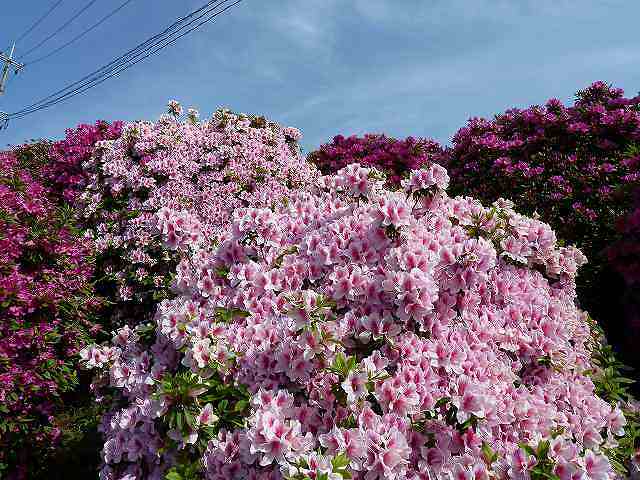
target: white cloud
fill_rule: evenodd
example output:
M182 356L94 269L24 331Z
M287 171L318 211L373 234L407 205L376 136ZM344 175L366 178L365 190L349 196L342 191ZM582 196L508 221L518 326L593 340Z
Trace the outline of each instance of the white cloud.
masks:
M291 0L283 4L261 11L258 18L263 22L267 21L275 32L291 40L297 46L309 50L320 50L325 51L332 46L335 33L335 27L336 10L338 2L334 0L307 0L301 1Z

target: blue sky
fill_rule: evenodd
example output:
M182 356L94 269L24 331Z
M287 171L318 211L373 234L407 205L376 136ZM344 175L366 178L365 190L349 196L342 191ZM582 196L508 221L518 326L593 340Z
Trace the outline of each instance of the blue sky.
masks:
M446 143L470 116L490 116L511 106L523 107L544 102L550 96L569 102L576 91L599 79L623 88L631 97L640 91L640 37L637 33L640 5L639 1L487 0L246 0L154 57L80 96L12 123L7 131L0 131L0 146L20 143L32 138L61 138L68 127L98 119L155 119L164 111L167 100L174 98L208 116L221 105L238 112L263 114L287 126L295 126L303 132L302 145L307 152L339 135L383 132L397 137L426 136ZM88 74L159 31L206 0L134 0L126 8L72 47L26 69L10 82L7 93L0 97L0 111L15 111ZM1 12L0 46L2 50L53 4L54 0L25 0L3 4ZM63 33L34 53L44 54L75 35L120 4L122 0L102 0L93 5ZM53 31L85 4L86 0L64 0L58 9L16 48L19 55Z

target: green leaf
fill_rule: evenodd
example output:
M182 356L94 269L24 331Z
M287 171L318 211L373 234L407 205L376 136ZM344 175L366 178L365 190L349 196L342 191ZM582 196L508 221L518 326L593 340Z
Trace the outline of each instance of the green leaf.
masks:
M477 420L473 415L457 427L460 432L464 432L478 422L477 421Z
M620 383L631 384L636 383L636 380L634 379L629 378L625 377L615 377L614 380L619 382Z
M349 459L345 453L341 453L332 459L332 464L334 468L334 470L338 470L344 468L349 465Z
M355 356L352 356L348 358L348 359L346 367L348 372L355 370L357 363Z
M195 423L194 415L189 411L185 411L185 415L187 423L188 426L193 427L194 427Z
M523 450L530 455L535 456L536 456L536 453L534 449L529 445L525 443L518 443L518 446Z
M336 356L333 363L332 368L341 373L345 372L346 368L346 361L344 356L341 352L336 355Z
M546 458L548 454L550 446L550 442L547 440L543 440L538 443L537 453L536 457L539 459L544 458Z
M488 464L491 465L496 459L497 461L498 454L495 452L493 450L489 445L489 444L483 441L481 449L483 453Z
M229 309L221 307L218 307L215 314L216 318L221 321L225 323L231 322L234 318L239 316L242 317L247 317L251 314L246 311L238 309Z
M248 408L249 402L248 400L240 400L236 402L234 409L234 411L238 412L242 412Z
M184 414L180 411L179 410L176 414L176 420L178 428L178 429L181 433L183 432L184 424Z

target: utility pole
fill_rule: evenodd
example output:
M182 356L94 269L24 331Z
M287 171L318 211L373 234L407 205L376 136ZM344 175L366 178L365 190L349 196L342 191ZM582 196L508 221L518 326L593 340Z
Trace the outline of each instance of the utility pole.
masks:
M10 67L15 67L15 75L25 66L13 60L13 56L15 49L15 41L8 56L4 52L0 51L0 62L4 63L0 77L0 95L4 94ZM5 112L0 111L0 130L6 129L8 127L9 119L9 115Z
M13 60L13 56L15 48L15 42L14 42L11 49L9 56L0 51L0 62L5 63L0 78L0 96L4 93L10 66L14 66L16 75L20 69L25 66Z

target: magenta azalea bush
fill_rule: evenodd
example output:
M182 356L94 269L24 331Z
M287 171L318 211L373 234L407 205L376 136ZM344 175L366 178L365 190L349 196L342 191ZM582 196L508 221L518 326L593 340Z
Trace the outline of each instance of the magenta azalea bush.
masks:
M517 214L509 201L499 200L488 207L469 197L450 198L445 192L449 177L441 166L429 164L411 173L399 192L384 189L385 176L376 170L352 164L273 204L235 208L229 228L221 232L210 249L196 249L178 264L174 298L162 301L151 324L119 329L110 346L88 346L82 353L87 365L100 371L95 387L118 392L122 401L103 420L105 440L101 478L314 479L469 479L514 478L609 479L616 475L605 453L624 432L625 418L621 411L597 396L588 373L591 368L590 331L585 314L575 306L575 275L586 259L577 248L560 246L549 224Z
M456 182L455 189L488 198L497 197L508 192L529 211L537 211L542 217L564 219L558 229L567 240L577 236L586 236L583 243L592 239L594 231L611 223L628 208L630 190L640 181L639 165L633 154L626 154L640 139L640 97L624 98L624 90L611 88L602 82L597 82L577 93L574 106L566 107L558 99L550 99L545 106L534 106L524 110L511 108L491 121L474 117L453 137L453 148L447 160L448 170ZM593 245L585 243L589 248L597 248L600 242Z
M334 173L352 163L358 163L367 167L373 167L383 170L387 173L387 180L390 186L399 186L401 180L408 171L419 168L430 162L439 162L443 151L442 147L435 141L428 139L417 139L410 137L403 140L398 140L383 134L365 134L364 137L351 136L347 138L341 135L335 136L332 143L324 144L317 150L309 154L307 158L310 162L316 165L324 175Z
M99 328L92 315L101 300L92 294L90 281L92 273L91 257L93 242L79 235L73 220L73 211L57 201L56 195L32 167L46 151L47 145L35 144L0 153L0 476L5 469L20 476L36 469L38 462L49 454L61 439L63 418L79 404L72 398L73 390L79 386L78 350L95 336Z

